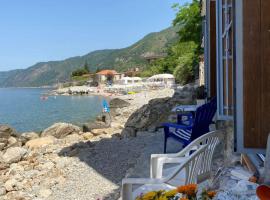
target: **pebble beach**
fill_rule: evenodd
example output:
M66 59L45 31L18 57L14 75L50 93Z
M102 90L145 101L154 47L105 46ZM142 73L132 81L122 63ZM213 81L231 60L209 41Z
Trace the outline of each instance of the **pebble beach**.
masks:
M132 113L153 99L167 97L171 97L175 91L169 89L150 91L146 93L118 96L117 97L129 102L131 105L121 109L121 113L114 117L110 128L92 130L91 132L82 132L81 128L71 124L61 123L57 123L46 129L39 135L35 133L20 133L20 136L16 135L16 130L5 125L0 126L0 134L2 144L0 154L0 200L7 200L21 199L30 200L72 200L118 199L120 189L121 181L136 165L138 159L149 150L149 155L157 151L162 152L162 132L139 132L137 137L127 138L122 137L121 133L127 120ZM146 150L146 148L152 147L153 141L156 141L155 147L156 149Z

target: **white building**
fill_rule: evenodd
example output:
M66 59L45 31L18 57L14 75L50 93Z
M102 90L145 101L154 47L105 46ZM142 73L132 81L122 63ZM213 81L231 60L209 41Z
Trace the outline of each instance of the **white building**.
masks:
M120 84L126 85L131 84L137 84L142 83L142 79L139 77L124 77L120 80Z
M173 75L171 74L159 74L155 75L147 79L148 85L156 86L173 87L175 84L175 79Z

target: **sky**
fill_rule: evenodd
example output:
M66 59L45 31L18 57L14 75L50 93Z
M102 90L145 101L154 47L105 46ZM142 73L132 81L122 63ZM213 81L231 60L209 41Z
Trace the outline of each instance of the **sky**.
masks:
M61 60L70 57L83 55L95 50L127 47L140 39L149 33L159 31L170 26L175 16L175 11L170 7L175 3L184 4L190 0L0 0L0 71L4 71L16 69L26 68L38 62L56 60Z

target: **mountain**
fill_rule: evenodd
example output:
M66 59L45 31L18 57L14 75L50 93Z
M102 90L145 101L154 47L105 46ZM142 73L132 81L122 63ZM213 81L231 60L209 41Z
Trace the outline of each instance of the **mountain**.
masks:
M146 55L157 54L161 54L165 53L169 46L176 42L178 38L177 32L177 28L171 27L162 31L148 34L142 39L129 47L120 49L111 49L94 51L83 56L74 57L59 61L40 62L26 69L9 71L5 72L0 72L0 87L35 87L48 85L52 85L58 82L62 82L69 81L71 72L83 66L85 62L87 62L91 71L95 71L97 68L101 69L105 68L114 69L121 72L134 67L147 68L148 64L143 56Z

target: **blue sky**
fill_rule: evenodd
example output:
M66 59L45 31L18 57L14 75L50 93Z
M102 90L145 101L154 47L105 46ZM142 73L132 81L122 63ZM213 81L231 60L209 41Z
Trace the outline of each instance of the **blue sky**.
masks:
M177 3L183 4L190 0L1 0L0 5L0 71L29 67L37 62L55 60L59 60L74 56L86 54L93 50L113 48L121 48L126 47L137 41L150 32L159 31L170 26L175 14L171 7L173 3Z

